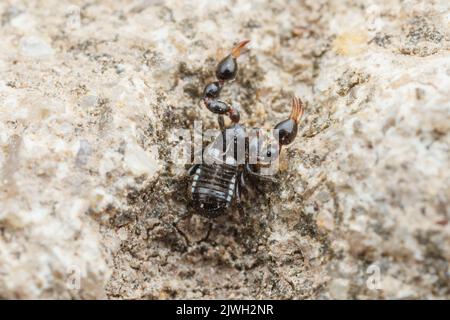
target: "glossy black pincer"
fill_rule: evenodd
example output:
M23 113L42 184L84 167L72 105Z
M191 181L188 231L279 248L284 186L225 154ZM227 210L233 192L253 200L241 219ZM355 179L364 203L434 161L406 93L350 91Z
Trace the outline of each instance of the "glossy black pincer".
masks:
M298 129L298 124L304 112L304 105L302 101L297 97L293 97L292 102L292 110L289 118L277 124L274 128L276 133L278 131L278 137L280 145L287 145L293 142L297 135Z
M238 69L237 59L245 50L245 46L251 41L245 40L238 43L232 50L231 54L222 59L219 63L216 70L216 76L218 80L223 81L228 81L232 80L236 77Z

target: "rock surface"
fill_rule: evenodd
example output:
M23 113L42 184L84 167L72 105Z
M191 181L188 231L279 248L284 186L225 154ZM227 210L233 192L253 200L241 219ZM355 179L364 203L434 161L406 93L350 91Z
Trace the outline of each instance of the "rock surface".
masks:
M55 1L5 1L0 4L2 49L0 53L0 298L321 298L450 298L450 43L450 6L448 1L251 1L164 1L76 1L71 5ZM216 128L215 117L197 104L204 85L213 78L215 64L238 39L252 39L252 50L240 60L239 78L221 94L241 106L243 123L269 129L289 112L290 95L300 96L308 105L298 140L283 153L278 184L260 187L259 197L245 202L245 223L236 211L212 221L198 215L173 223L188 210L188 183L184 166L171 162L171 152L176 143L168 141L172 129L191 129L195 120L202 120L205 128Z

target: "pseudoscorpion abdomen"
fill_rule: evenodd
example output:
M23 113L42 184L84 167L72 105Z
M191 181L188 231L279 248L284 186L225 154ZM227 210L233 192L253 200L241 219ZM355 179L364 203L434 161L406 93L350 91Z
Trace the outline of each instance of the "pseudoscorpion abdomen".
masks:
M196 170L193 176L192 189L191 189L193 201L197 202L199 207L211 213L220 211L230 206L234 196L237 172L236 170L236 166L227 165L227 164L216 165L201 164Z

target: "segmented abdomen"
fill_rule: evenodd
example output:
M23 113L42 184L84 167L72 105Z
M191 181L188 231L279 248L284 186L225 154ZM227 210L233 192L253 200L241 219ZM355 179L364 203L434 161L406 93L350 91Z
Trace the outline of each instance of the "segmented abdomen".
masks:
M213 215L218 213L229 206L234 196L236 179L236 167L224 164L220 165L212 165L202 164L197 169L193 176L192 189L191 187L192 198L198 207L206 211L206 213Z

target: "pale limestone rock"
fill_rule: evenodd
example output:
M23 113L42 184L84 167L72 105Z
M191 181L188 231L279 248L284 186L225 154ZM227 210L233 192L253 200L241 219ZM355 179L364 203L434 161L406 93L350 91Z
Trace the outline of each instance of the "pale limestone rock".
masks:
M157 149L153 148L153 152L149 153L147 152L137 145L127 145L124 158L124 162L127 169L135 176L146 175L150 177L154 176L159 170L158 156Z
M449 262L450 258L450 62L449 1L303 1L297 2L229 1L84 1L69 7L60 1L52 0L29 9L16 1L0 2L1 29L0 78L0 298L224 298L366 299L377 298L450 298ZM240 72L236 80L222 92L225 99L241 106L243 123L268 129L288 114L290 95L298 95L308 104L297 140L282 153L278 186L263 185L256 198L244 200L247 221L234 212L210 222L199 215L172 225L180 215L187 213L188 183L184 166L176 164L170 156L176 142L168 140L172 129L191 129L195 120L202 120L204 129L217 128L216 118L198 104L203 86L213 78L215 64L236 41L251 38L251 51L239 60Z
M343 300L348 299L349 281L348 279L334 279L330 281L329 288L330 294L333 299Z
M53 54L53 50L49 44L47 43L42 39L35 36L31 36L29 37L25 37L20 40L21 51L23 55L35 58L43 57L52 55Z

